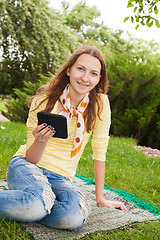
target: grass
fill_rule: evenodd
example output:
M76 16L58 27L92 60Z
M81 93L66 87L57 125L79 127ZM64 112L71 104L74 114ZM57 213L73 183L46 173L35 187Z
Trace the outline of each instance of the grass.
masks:
M160 177L159 173L160 169L160 158L153 158L145 156L143 152L135 150L133 147L136 143L134 139L119 138L111 136L107 152L105 184L112 188L123 190L131 193L135 193L139 195L138 197L143 200L155 204L159 205L160 201ZM0 174L1 178L6 178L7 173L7 169L10 159L18 149L20 145L25 143L26 139L26 128L25 124L19 123L0 123ZM120 229L114 231L100 232L84 238L85 240L98 239L112 239L116 240L129 239L133 240L142 239L155 239L153 240L160 239L160 222L150 222L152 223L139 224L132 227L128 227ZM15 240L20 239L31 240L32 238L24 231L21 228L18 224L12 221L5 221L0 218L0 239L11 239ZM92 158L91 139L87 145L79 163L77 170L79 174L94 178L94 166Z
M33 238L28 235L20 226L18 223L11 221L6 221L2 219L0 219L0 239L3 240L32 240Z
M82 239L84 240L144 240L142 239L149 240L156 240L160 239L160 229L159 231L160 224L157 222L150 222L152 223L136 225L132 227L127 227L110 231L104 232L100 232L91 236L89 236Z
M26 140L26 125L22 123L7 122L3 123L0 122L0 163L0 174L1 178L6 178L8 165L10 160L13 155L18 149L20 145L25 144Z

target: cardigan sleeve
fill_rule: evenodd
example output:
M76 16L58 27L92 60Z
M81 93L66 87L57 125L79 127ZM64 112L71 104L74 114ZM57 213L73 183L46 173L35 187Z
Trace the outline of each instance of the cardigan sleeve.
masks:
M111 113L109 101L107 95L103 94L101 94L102 104L103 102L102 111L100 115L100 120L98 116L93 130L92 146L93 154L93 158L94 160L105 161L106 157L105 157L109 140L109 133L111 122Z

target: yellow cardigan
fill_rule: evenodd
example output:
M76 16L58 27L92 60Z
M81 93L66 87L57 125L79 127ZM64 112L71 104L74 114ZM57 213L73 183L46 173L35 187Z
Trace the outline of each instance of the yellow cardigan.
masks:
M51 137L48 142L43 154L40 160L36 165L60 175L67 177L71 180L75 174L78 163L91 134L85 131L82 145L81 149L74 157L70 157L76 131L77 119L76 117L72 117L72 119L68 125L68 139L63 139ZM100 116L101 120L97 117L95 125L93 131L92 145L93 155L93 160L105 161L105 156L107 148L109 137L109 131L111 120L111 114L109 101L107 96L101 93L101 98L103 102L103 109ZM37 97L33 99L30 109L27 121L27 143L21 146L14 156L20 155L26 157L26 151L32 144L34 140L34 135L33 137L32 131L37 125L37 112L44 110L46 104L46 100L43 104L41 104L39 108L34 111L32 111L38 104L43 98L41 97ZM57 114L58 106L58 101L57 101L51 113ZM87 161L91 161L88 158Z

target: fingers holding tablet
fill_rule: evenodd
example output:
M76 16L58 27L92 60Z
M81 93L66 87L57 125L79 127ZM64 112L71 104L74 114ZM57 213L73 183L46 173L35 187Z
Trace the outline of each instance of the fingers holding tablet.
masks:
M32 132L33 136L34 134L35 139L36 139L41 142L44 142L49 140L49 138L53 137L56 132L54 128L52 126L48 125L45 123L38 125Z

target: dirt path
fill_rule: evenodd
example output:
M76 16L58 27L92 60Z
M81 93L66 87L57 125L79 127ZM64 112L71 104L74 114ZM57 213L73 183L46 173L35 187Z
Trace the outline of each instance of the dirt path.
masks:
M11 122L9 120L0 113L0 122Z
M144 153L145 154L151 157L160 157L160 150L158 149L154 149L149 147L135 146L134 147L135 149L139 151L140 150L142 150Z

